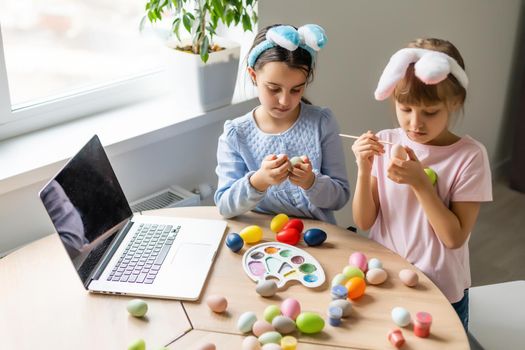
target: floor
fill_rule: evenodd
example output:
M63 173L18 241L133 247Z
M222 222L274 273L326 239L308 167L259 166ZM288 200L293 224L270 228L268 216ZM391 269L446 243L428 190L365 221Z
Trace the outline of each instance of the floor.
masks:
M525 193L511 190L505 180L501 180L494 184L493 191L493 202L483 204L469 244L472 281L472 286L477 286L519 280L525 280L525 234Z

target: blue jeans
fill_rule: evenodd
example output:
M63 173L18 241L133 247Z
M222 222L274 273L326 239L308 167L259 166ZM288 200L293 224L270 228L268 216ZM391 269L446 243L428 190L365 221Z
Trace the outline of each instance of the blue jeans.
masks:
M460 319L461 323L462 323L465 330L466 331L468 331L469 311L469 289L465 289L464 292L464 297L459 301L455 303L451 303L454 308Z

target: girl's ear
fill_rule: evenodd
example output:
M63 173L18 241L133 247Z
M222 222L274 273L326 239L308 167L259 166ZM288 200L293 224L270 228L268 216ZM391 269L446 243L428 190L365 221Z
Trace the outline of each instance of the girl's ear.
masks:
M257 75L255 71L252 67L248 67L247 69L248 73L249 74L254 85L257 85L257 80L256 82Z

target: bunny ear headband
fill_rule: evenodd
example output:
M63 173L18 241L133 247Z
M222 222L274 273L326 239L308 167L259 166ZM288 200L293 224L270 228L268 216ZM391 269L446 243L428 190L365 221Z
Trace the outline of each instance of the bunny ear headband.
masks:
M253 68L259 56L265 51L273 47L278 46L282 47L290 51L294 51L299 47L300 47L306 50L315 58L315 54L326 44L327 40L324 29L318 25L312 24L308 24L298 28L297 31L294 27L287 25L283 25L270 28L266 34L266 39L254 47L251 51L248 57L248 66Z
M434 85L446 79L450 72L466 90L468 83L468 78L465 72L457 62L456 60L444 53L427 49L415 48L405 48L396 52L390 59L381 76L374 94L376 100L384 100L390 96L398 82L405 77L407 68L411 63L416 62L414 66L415 74L420 80L426 84Z

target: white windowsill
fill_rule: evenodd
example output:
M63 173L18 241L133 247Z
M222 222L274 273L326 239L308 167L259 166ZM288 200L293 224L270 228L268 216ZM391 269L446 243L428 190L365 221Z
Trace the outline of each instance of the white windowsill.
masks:
M255 106L257 101L253 96L239 98L238 94L234 98L232 104L208 112L180 110L176 107L168 95L154 100L109 111L48 128L0 141L0 195L50 178L59 168L95 134L99 136L110 157L126 152L220 121L242 115Z

